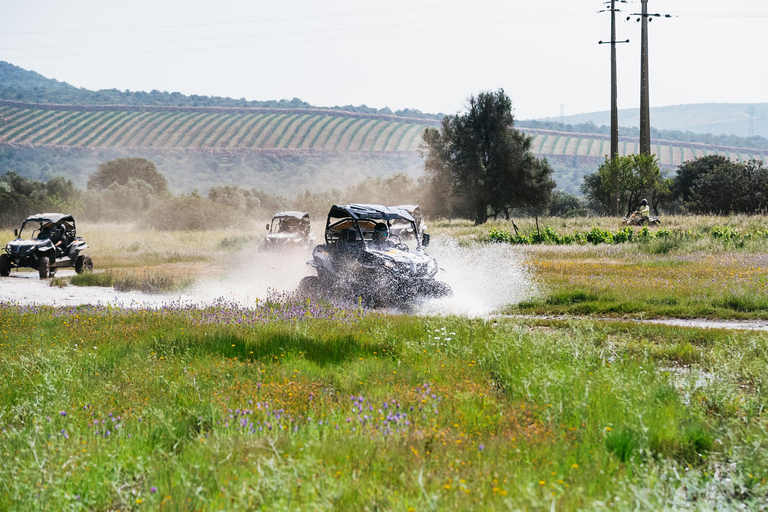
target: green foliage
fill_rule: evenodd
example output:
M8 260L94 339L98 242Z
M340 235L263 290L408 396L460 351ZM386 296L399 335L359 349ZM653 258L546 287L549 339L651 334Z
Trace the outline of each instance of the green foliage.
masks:
M532 139L513 128L514 122L510 98L501 89L497 92L482 92L476 97L469 97L468 113L445 117L439 129L427 128L423 135L422 154L426 156L425 169L436 186L435 191L451 194L440 199L453 204L455 209L463 216L474 219L476 225L487 222L489 209L495 213L506 212L516 207L528 207L539 208L548 205L555 183L551 178L552 170L547 161L535 158L530 151Z
M76 214L82 209L82 198L81 193L74 185L72 181L61 177L53 177L48 183L44 183L23 177L14 172L8 172L0 176L0 227L17 227L28 216L35 213L54 211Z
M166 293L179 291L187 288L194 282L191 278L173 273L173 271L151 270L136 271L132 270L113 271L109 270L104 272L87 272L71 276L68 280L71 285L78 286L112 287L117 291L121 292L134 291L141 291L145 293Z
M491 242L500 242L514 244L547 244L564 245L589 243L596 244L616 244L635 241L633 237L634 233L631 227L625 227L613 233L595 226L587 232L578 232L568 235L560 235L553 227L547 226L540 232L532 232L528 234L518 234L494 228L489 233L488 237ZM654 236L651 232L647 236Z
M669 199L671 180L665 177L658 164L657 157L650 155L635 154L626 156L617 156L612 159L607 158L596 172L585 176L581 189L589 201L601 205L606 213L611 211L611 202L614 191L619 190L619 205L628 215L637 207L641 199L650 191L654 191L652 208L656 209L662 201Z
M155 195L160 195L168 192L168 181L157 169L154 163L143 158L121 158L99 165L98 171L89 178L87 186L88 190L102 190L107 189L114 184L126 185L131 181L141 181L147 183L152 189Z
M211 200L193 194L177 196L165 200L146 212L142 218L142 224L147 227L158 230L204 230L217 229L247 223L247 219L243 219L239 212L229 209L224 209Z
M83 219L96 222L131 222L136 220L163 200L157 196L150 184L142 180L131 179L124 185L115 182L105 189L86 191L83 196Z
M639 436L633 429L625 427L618 430L607 433L605 440L606 449L617 457L619 461L624 463L629 462L636 456L639 446Z
M768 467L760 447L766 442L763 393L743 382L764 382L768 365L764 335L747 333L579 320L482 319L358 315L351 325L337 318L252 321L259 308L244 311L221 304L213 307L116 308L35 308L5 305L0 310L0 323L6 331L0 368L0 453L9 453L0 464L0 510L60 510L261 510L550 510L554 502L561 510L636 510L639 491L644 509L715 508L730 504L758 510L766 498ZM700 354L700 362L682 369L674 358L692 351Z
M554 190L551 199L549 206L549 215L555 217L560 216L565 217L582 216L586 215L586 202L581 198L562 190Z
M713 157L705 157L696 161L688 162L681 167L681 172L676 180L675 192L682 197L690 210L697 213L716 214L743 213L756 213L768 207L768 170L759 160L740 163Z

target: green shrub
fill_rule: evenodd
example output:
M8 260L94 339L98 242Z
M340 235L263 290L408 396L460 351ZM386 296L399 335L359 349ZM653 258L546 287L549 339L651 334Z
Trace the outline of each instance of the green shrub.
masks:
M92 272L85 272L83 273L74 275L70 279L70 284L77 286L91 286L110 287L114 285L114 276L112 272L100 272L96 273Z
M608 432L605 439L605 445L607 450L612 453L618 458L620 462L627 462L631 461L638 450L639 446L639 436L632 430L625 427L613 432Z

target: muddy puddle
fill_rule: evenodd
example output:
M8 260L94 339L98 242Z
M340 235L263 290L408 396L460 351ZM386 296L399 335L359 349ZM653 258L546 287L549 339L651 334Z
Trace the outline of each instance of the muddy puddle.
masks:
M545 315L499 315L500 318L513 318L547 320L586 320L612 322L618 322L640 324L651 324L684 327L689 328L720 329L762 331L768 331L768 320L719 320L702 318L686 319L667 318L661 319L607 318L553 316Z
M203 264L188 277L194 278L195 284L182 292L165 294L150 294L139 292L120 292L107 287L50 286L50 280L40 280L36 271L12 271L10 277L0 278L0 300L23 304L38 304L64 306L91 304L109 304L128 307L151 307L173 302L208 304L222 299L248 307L271 294L295 291L303 277L315 273L307 263L312 257L309 250L279 252L253 251L249 250L234 254L225 261L211 264ZM487 315L507 304L518 302L534 296L535 287L523 261L523 253L515 247L502 244L459 244L450 240L435 242L427 251L436 258L441 269L435 278L446 283L454 290L454 296L444 299L427 301L408 309L408 313L425 315L446 314L473 316ZM60 269L56 277L74 276L73 269ZM188 267L180 272L193 272Z

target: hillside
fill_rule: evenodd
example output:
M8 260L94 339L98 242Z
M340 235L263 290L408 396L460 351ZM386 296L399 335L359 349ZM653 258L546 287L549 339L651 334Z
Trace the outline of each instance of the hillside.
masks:
M311 105L297 98L276 100L258 101L199 95L184 95L180 93L154 90L148 92L111 89L94 91L74 87L66 83L44 77L33 71L29 71L4 61L0 61L0 99L36 103L63 104L89 106L116 105L182 107L264 108L280 108L323 109ZM444 114L426 114L414 109L406 109L393 112L388 108L379 109L359 105L333 106L330 110L339 110L356 113L391 115L420 118L430 121L443 119Z
M651 108L651 123L654 128L661 130L672 130L702 134L725 134L746 137L750 136L750 124L755 135L768 138L768 103L749 104L739 103L713 104L695 104L655 107ZM603 111L567 116L560 118L549 118L550 121L561 121L567 124L576 124L593 123L598 126L610 124L610 111ZM620 109L619 114L619 122L622 127L639 127L639 109Z
M419 174L423 165L417 153L423 129L436 123L402 116L364 114L326 109L306 109L136 106L106 105L96 106L33 104L0 100L0 144L23 152L15 154L14 165L0 152L0 172L14 170L36 179L57 174L71 176L82 186L99 163L94 155L99 154L105 159L133 155L168 161L168 168L159 168L169 176L173 188L178 191L203 190L220 183L241 183L278 193L290 194L303 188L326 187L344 175L344 182L357 181L368 176L386 176L401 172L414 176ZM523 128L533 137L532 152L552 162L559 188L578 195L583 175L594 170L608 154L610 141L608 135L571 133L543 129ZM671 169L690 159L710 154L722 154L736 160L760 159L768 162L768 150L762 150L656 140L653 148L662 166ZM622 155L638 152L637 138L622 136L619 149ZM56 158L42 157L42 148L55 151ZM310 179L305 169L319 166ZM346 157L343 171L336 160Z
M34 179L45 179L57 175L72 177L82 187L103 160L127 156L141 156L152 159L169 178L174 191L206 190L211 186L228 183L240 184L289 195L305 188L330 188L371 177L384 177L401 172L415 177L424 170L418 150L424 128L437 125L442 115L425 114L415 110L397 111L361 107L316 108L298 99L260 102L158 92L87 91L0 61L0 172L14 171ZM584 174L594 171L609 153L608 127L588 123L574 126L554 122L518 121L518 127L533 137L532 152L551 161L559 188L577 194ZM655 151L662 166L672 170L688 159L719 153L735 160L759 159L768 162L768 140L761 138L718 137L654 130L652 134ZM623 128L619 150L622 155L638 152L637 130Z
M436 124L419 119L388 115L361 114L335 110L195 107L40 105L0 100L0 142L15 145L94 148L163 149L238 151L249 150L343 152L417 152L424 128ZM609 153L609 136L600 134L571 133L531 128L523 128L534 137L532 149L535 154L551 158L566 158L570 157L601 160ZM676 167L686 160L710 154L722 154L735 160L766 159L768 150L749 149L661 140L654 140L654 150L663 166ZM635 153L639 150L636 138L621 137L619 150L622 155Z

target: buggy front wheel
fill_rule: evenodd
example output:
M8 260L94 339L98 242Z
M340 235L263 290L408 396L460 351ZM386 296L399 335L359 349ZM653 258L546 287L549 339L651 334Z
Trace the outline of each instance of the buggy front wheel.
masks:
M91 272L93 269L93 262L90 256L86 255L81 255L77 257L75 264L75 270L77 274L81 274L84 272Z
M11 262L10 257L6 254L2 254L0 257L0 276L6 277L10 275L11 266Z
M43 256L39 259L38 263L39 277L42 279L48 278L50 273L50 260L48 256Z
M308 297L316 297L320 294L321 290L321 286L320 279L316 276L307 276L302 279L299 284L297 291L298 295Z

